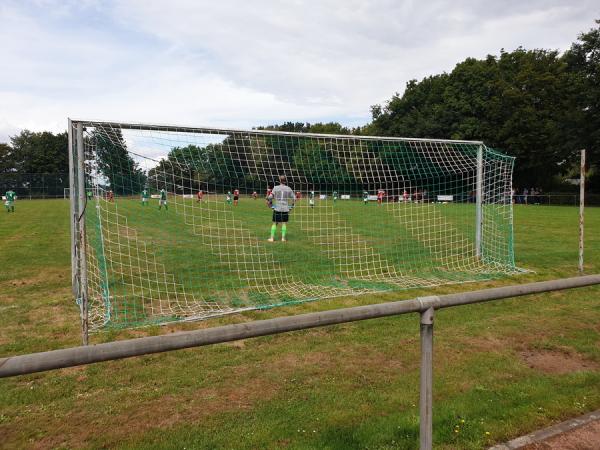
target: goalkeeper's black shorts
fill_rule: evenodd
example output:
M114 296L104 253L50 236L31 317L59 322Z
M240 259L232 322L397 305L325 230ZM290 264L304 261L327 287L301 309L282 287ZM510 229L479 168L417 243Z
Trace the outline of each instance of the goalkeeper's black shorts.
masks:
M283 212L273 211L273 222L280 223L284 223L288 222L289 218L289 213L287 212Z

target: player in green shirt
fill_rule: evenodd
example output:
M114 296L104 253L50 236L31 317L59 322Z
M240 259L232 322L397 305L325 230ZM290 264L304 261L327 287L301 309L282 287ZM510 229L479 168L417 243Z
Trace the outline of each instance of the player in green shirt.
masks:
M367 204L369 199L369 195L367 191L363 191L363 201L365 205Z
M336 203L338 199L338 195L337 191L334 191L333 194L333 202Z
M229 205L233 204L232 203L232 196L230 191L228 191L226 197L226 203Z
M149 193L147 189L145 187L144 190L142 192L142 199L141 197L142 202L142 206L146 206L148 203L149 197Z
M87 198L90 202L93 198L93 192L91 190L87 190L86 192L87 196Z
M310 191L309 194L309 205L310 207L314 207L315 205L315 193L314 191Z
M7 212L15 212L14 202L16 198L16 195L14 191L10 190L6 192L5 197L6 198L5 205Z
M167 194L165 190L161 188L160 192L159 207L159 211L163 205L165 206L165 210L168 210L167 199Z

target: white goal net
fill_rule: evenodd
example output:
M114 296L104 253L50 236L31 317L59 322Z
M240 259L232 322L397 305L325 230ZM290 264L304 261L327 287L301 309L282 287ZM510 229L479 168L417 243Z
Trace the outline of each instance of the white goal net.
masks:
M72 197L73 233L81 232L82 240L73 239L75 292L84 304L90 330L199 319L232 312L332 297L481 280L515 273L513 246L511 181L514 159L476 142L358 136L315 135L255 130L250 131L85 121L71 122ZM284 176L292 195L280 197L279 176Z

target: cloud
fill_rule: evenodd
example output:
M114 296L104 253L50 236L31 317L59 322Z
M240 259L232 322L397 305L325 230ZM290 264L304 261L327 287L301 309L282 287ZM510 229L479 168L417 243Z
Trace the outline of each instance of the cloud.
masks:
M408 80L452 69L455 64L469 56L480 57L516 47L566 49L579 33L591 27L600 10L592 1L541 0L521 1L432 0L427 2L382 0L256 1L201 2L190 0L123 0L116 2L46 0L26 3L8 0L0 4L0 40L3 52L0 61L0 141L22 128L63 130L68 117L239 127L293 120L337 120L347 124L360 124L369 120L369 105L384 101L403 88Z

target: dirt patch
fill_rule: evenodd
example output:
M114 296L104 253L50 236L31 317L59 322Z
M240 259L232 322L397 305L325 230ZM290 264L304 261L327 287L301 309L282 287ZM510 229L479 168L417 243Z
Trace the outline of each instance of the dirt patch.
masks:
M285 377L290 377L298 370L308 371L313 374L334 373L341 371L349 378L359 375L372 375L382 376L388 374L393 374L397 375L398 371L407 369L397 355L391 356L381 352L369 351L364 352L338 352L334 353L326 352L312 352L300 355L292 353L288 354L268 363L264 366L266 371L279 373Z
M598 368L598 364L592 361L587 360L577 353L572 352L550 351L543 351L529 350L521 353L520 355L526 364L531 368L545 373L554 374L563 374L594 369Z
M245 340L237 340L239 341L234 341L226 343L225 345L236 348L240 349L244 349L246 347L245 342Z
M74 303L69 297L70 289L65 288L63 289L54 291L50 294L53 298L61 299L59 303L34 305L30 311L26 313L26 317L33 323L40 325L47 325L52 328L48 331L59 330L59 334L65 332L61 329L67 325L71 325L77 322L77 314L72 305Z
M462 342L469 346L470 351L479 352L492 352L501 351L505 350L514 346L515 342L506 338L502 338L495 336L482 336L480 337L470 337L462 339Z
M31 444L31 448L42 449L63 446L78 448L85 447L100 433L109 436L102 446L113 447L131 437L131 430L135 430L135 435L142 435L151 429L166 429L180 423L194 423L218 413L251 409L256 402L271 399L278 392L278 387L263 380L249 378L245 385L233 387L213 387L199 389L189 395L166 395L159 398L137 403L125 408L118 414L107 419L80 412L61 418L50 427L55 432ZM90 421L94 421L94 426L89 426Z
M343 373L353 383L366 383L390 376L397 376L398 372L405 369L402 356L390 355L365 348L365 352L326 352L290 353L267 360L230 368L231 383L222 380L213 386L204 387L178 394L168 394L155 398L133 401L108 414L104 411L79 410L62 417L54 417L42 427L47 435L32 443L30 448L50 448L63 446L77 448L89 445L100 435L106 436L102 446L111 447L131 437L131 430L135 430L136 435L142 435L152 429L166 429L184 423L197 423L208 417L223 413L238 411L249 411L258 403L272 399L293 385L300 371L303 382L309 383L313 379L322 379L325 374ZM84 382L87 374L80 368L71 368L67 373ZM18 432L20 419L12 423L12 431L7 437ZM241 346L238 351L246 351Z
M45 269L30 277L25 277L17 279L9 280L0 284L0 287L15 287L41 285L46 286L49 282L53 282L59 280L64 280L65 287L66 286L70 285L69 272L64 269Z

